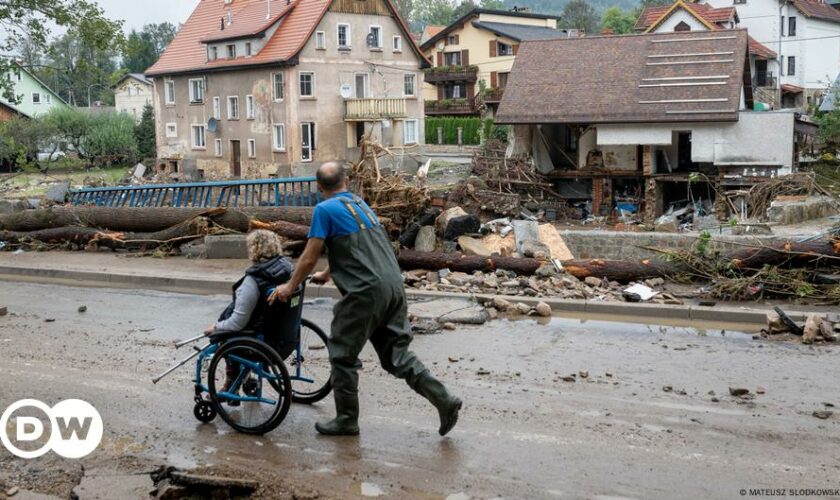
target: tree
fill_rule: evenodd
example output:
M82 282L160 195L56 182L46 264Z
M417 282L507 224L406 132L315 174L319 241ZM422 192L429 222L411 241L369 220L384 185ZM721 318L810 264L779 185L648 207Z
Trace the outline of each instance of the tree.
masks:
M817 114L815 118L818 125L817 141L820 145L823 152L836 156L840 150L840 104L840 92L835 92L835 105L833 109L827 112Z
M136 141L137 141L138 154L141 159L152 158L156 157L156 139L155 132L154 111L152 105L148 104L144 107L141 119L135 130Z
M503 0L481 0L480 3L481 8L487 9L500 10L505 10L505 4Z
M87 0L0 0L0 17L3 21L3 27L6 38L0 45L0 50L7 53L16 53L21 40L27 40L36 47L45 46L50 32L50 28L54 26L73 30L87 44L97 47L106 47L119 37L121 22L110 20L104 17L102 9L94 2ZM0 94L11 102L17 103L13 82L3 78L0 82ZM11 71L15 62L8 58L0 57L0 75Z
M639 0L639 9L643 10L644 9L649 7L669 5L673 3L673 0Z
M598 26L598 17L594 8L585 0L572 0L565 7L561 16L560 27L567 29L577 29L584 30L585 33L595 33Z
M93 115L89 129L81 142L81 149L92 165L99 167L123 163L131 163L135 161L138 153L137 141L135 135L135 128L134 119L125 113L108 112Z
M637 16L631 12L625 12L617 7L610 7L604 11L601 21L601 30L603 31L609 29L615 34L629 34L634 32L634 27Z
M124 68L133 73L142 73L156 62L177 33L177 29L172 23L146 24L141 31L132 30L129 34L123 47L122 55Z
M455 8L453 4L448 0L429 0L421 3L415 4L416 20L425 25L429 24L436 25L447 25L453 21Z
M452 21L461 17L479 6L472 0L463 0L454 10L452 16Z

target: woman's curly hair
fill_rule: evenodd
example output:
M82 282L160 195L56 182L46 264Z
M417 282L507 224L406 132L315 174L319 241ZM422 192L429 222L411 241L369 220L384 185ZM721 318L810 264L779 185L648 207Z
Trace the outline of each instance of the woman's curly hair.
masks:
M282 246L280 238L273 232L266 230L256 230L248 234L247 239L247 246L249 258L253 263L264 262L276 257L282 255Z

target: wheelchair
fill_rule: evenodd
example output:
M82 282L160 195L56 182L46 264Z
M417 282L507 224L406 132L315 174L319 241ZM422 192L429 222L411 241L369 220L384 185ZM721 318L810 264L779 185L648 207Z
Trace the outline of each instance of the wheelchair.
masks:
M224 331L214 332L208 336L202 335L176 343L178 348L201 339L208 339L209 343L203 347L193 347L195 352L153 380L153 384L195 358L194 385L194 417L204 423L209 423L219 416L230 426L241 433L262 434L272 431L283 421L289 410L291 403L312 404L325 398L332 390L329 379L330 367L327 346L327 336L318 326L302 317L305 287L304 282L286 303L276 302L265 309L262 331Z

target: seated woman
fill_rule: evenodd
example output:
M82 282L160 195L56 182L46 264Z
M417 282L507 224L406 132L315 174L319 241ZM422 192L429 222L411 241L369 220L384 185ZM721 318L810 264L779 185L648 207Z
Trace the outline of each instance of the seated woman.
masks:
M269 289L289 280L293 269L291 260L283 256L280 238L272 232L265 230L257 230L250 233L247 238L248 255L252 264L245 272L244 276L233 285L233 300L221 315L218 321L204 332L208 335L217 331L238 331L247 330L261 333L265 310L269 306L267 301ZM232 383L238 369L234 363L226 363L226 380L222 392L226 391Z

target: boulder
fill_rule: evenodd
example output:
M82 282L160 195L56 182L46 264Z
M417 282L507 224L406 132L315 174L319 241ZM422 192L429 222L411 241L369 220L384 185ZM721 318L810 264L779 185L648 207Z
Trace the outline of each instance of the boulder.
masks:
M438 234L442 237L451 219L468 215L461 207L453 207L442 212L437 218L435 222L435 228Z
M820 334L820 330L823 320L821 316L814 314L809 314L806 319L802 340L803 344L810 344L814 342Z
M463 253L467 255L475 255L489 257L492 253L490 249L483 244L482 240L481 240L467 236L459 236L457 241Z
M588 285L592 287L600 287L602 284L602 279L593 276L589 276L584 279L584 282Z
M515 220L511 222L514 229L515 244L516 252L523 253L523 244L527 241L540 241L539 225L534 221L526 220Z
M493 298L493 307L499 311L504 312L508 310L512 307L512 303L504 298L498 297Z
M522 242L520 249L521 253L526 257L530 258L545 259L550 257L550 248L538 240L527 240Z
M432 252L436 249L437 240L434 226L424 226L419 229L414 244L414 250L422 252Z
M536 305L535 310L538 315L542 317L550 317L552 314L552 309L546 302L540 302Z
M481 223L480 218L474 215L465 215L463 216L455 217L451 218L445 228L443 235L444 240L453 241L457 239L462 235L470 233L472 234L480 232Z

